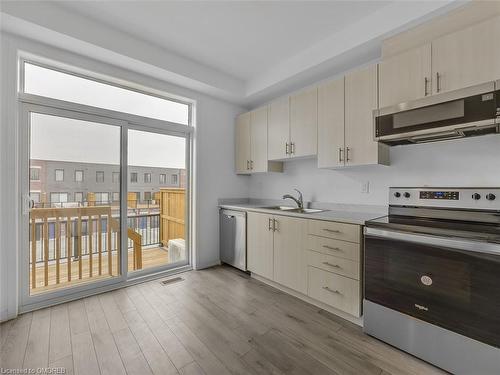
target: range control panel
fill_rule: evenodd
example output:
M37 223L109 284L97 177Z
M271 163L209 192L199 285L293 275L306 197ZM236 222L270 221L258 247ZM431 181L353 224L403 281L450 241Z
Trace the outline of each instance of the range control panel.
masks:
M419 196L420 199L435 199L454 200L459 200L460 192L458 191L431 191L423 190L425 191L420 191Z
M500 210L500 187L488 188L435 188L425 187L421 188L407 187L390 187L389 204L393 206L436 207L442 207L470 209L477 209Z

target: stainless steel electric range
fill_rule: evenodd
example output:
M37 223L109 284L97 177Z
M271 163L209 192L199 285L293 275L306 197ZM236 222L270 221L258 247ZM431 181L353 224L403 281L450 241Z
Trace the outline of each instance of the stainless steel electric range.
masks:
M500 188L390 188L389 216L368 221L365 228L364 299L364 331L369 334L453 373L460 374L488 375L500 374Z

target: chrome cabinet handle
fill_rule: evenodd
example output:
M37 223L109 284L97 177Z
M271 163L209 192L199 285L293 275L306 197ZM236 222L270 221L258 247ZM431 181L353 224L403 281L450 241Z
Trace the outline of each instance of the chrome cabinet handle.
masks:
M289 153L289 145L287 141L286 143L286 155L290 154Z
M428 94L428 81L429 81L427 77L424 77L424 96L427 96Z
M323 231L325 231L333 233L341 233L340 230L335 230L327 228L323 228Z
M350 148L348 147L346 147L346 161L348 162L350 161L349 154Z
M436 85L436 89L438 93L441 91L440 79L441 77L439 73L440 72L436 72L436 80L437 78Z
M272 221L273 219L272 218L268 218L268 229L269 231L273 230Z
M279 229L278 224L279 224L278 220L274 219L273 220L273 230L274 232L279 231Z
M340 248L336 247L332 247L327 245L323 245L323 249L324 248L331 250L338 251L343 251Z
M290 152L291 154L295 154L295 142L291 142L290 145Z
M253 160L250 160L250 169L253 170Z
M336 290L334 290L328 287L329 286L325 286L321 288L323 288L323 289L335 294L342 295L342 293L340 291Z
M249 166L249 160L247 160L247 165L246 169L249 170L250 169Z
M343 150L340 146L339 148L339 162L343 162L342 154Z

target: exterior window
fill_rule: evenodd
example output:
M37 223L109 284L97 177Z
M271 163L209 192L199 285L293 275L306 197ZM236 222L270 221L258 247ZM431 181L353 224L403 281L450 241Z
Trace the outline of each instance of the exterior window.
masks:
M109 203L109 193L107 192L96 192L95 195L96 203L104 204L105 203Z
M83 193L81 192L75 192L74 197L75 202L77 202L82 203L83 201Z
M53 203L64 203L68 202L68 193L50 193L50 202Z
M159 177L159 183L164 185L165 183L166 185L166 174L160 174Z
M40 192L30 192L30 199L35 203L40 203L40 194L41 196Z
M189 108L188 104L119 87L51 69L24 62L24 92L37 95L91 106L161 120L187 125L189 124Z
M119 183L120 181L120 172L112 172L112 182L115 183Z
M178 183L178 176L177 174L173 174L172 176L171 174L171 182L173 185L177 185Z
M37 168L34 167L30 168L30 180L33 181L39 181L40 179L40 168Z
M151 173L144 173L144 183L151 183Z
M113 201L116 202L120 200L120 193L118 192L114 192L112 193Z
M75 182L83 182L84 174L83 170L75 170Z
M64 170L62 169L56 169L55 172L55 181L60 182L64 181Z
M144 200L147 201L151 201L152 197L152 193L150 192L144 192Z
M99 183L103 183L104 181L104 171L96 171L96 182Z
M138 174L136 172L132 172L131 175L130 181L133 183L137 183L138 178Z

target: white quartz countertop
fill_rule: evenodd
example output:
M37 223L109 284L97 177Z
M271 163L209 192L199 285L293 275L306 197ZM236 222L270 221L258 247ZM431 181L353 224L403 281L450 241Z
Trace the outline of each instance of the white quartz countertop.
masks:
M386 215L383 208L379 208L363 212L363 206L342 204L341 207L321 207L316 204L315 203L314 208L319 208L327 210L316 213L302 213L262 208L267 206L271 206L273 205L260 202L244 202L240 203L236 202L219 203L220 208L239 211L256 212L285 216L296 217L319 220L331 221L347 223L351 224L364 225L366 221Z

